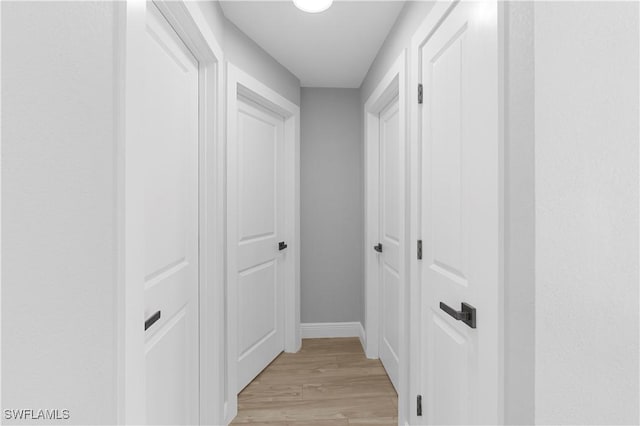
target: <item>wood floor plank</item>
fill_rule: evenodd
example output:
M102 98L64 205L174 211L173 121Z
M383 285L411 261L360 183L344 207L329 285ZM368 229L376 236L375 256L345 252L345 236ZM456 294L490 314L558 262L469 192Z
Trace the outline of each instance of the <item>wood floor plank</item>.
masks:
M357 338L338 338L336 339L306 339L310 341L315 340L313 342L303 343L300 353L303 354L312 352L316 355L329 354L335 355L346 354L362 354L362 346ZM336 340L336 342L315 342L320 340Z
M349 422L347 419L341 419L339 420L328 420L306 421L297 421L287 422L287 426L348 426Z
M384 371L384 367L379 359L369 359L363 356L363 354L344 354L336 358L336 362L339 368L350 367L361 367L374 368L376 367Z
M358 338L340 338L336 339L304 339L300 353L283 353L238 395L238 414L232 424L298 426L345 426L350 424L367 425L397 424L397 395L380 361L367 359Z
M302 398L302 385L279 384L259 382L253 382L242 391L243 399L245 401L259 401L263 402L301 400Z
M397 426L398 422L397 418L393 417L389 418L361 418L355 419L349 418L349 425L368 426Z
M239 402L239 411L235 421L242 423L257 421L286 421L309 420L324 420L358 418L392 417L396 412L392 402L388 397L379 397L369 398L353 397L340 399L320 400L284 401L264 402Z
M326 384L339 382L346 378L369 377L386 377L386 372L377 368L329 368L325 369L309 369L291 370L284 374L276 371L272 371L266 372L255 380L265 383L272 383L297 385L312 384Z
M372 397L373 396L390 396L394 391L393 386L386 375L378 375L376 376L362 376L341 378L333 382L320 384L305 384L302 386L304 399L323 399L348 398L353 395Z
M244 424L252 426L288 426L287 422L278 421L264 422L259 421L248 423L238 423L235 419L231 424L231 425L240 424Z
M340 364L336 356L320 356L316 357L304 356L284 358L283 354L274 361L269 367L269 371L287 371L303 369L313 369L334 368L338 368Z

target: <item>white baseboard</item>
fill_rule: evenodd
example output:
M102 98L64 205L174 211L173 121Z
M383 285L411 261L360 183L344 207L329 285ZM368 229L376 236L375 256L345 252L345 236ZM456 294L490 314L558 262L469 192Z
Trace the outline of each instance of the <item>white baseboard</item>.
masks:
M362 346L364 351L366 352L366 335L365 330L361 322L354 322L319 323L301 323L301 334L302 338L325 338L348 337L358 337Z
M360 322L336 322L334 323L301 323L301 332L302 338L324 338L347 337L360 337L362 326Z
M359 334L358 336L364 353L365 352L366 354L366 333L362 323L358 322L359 328Z

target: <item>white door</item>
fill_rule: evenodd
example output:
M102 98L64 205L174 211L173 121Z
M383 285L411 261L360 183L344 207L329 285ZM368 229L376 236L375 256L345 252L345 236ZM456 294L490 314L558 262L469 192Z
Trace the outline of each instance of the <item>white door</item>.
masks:
M237 111L233 111L237 118L237 140L229 142L236 145L232 168L236 176L236 216L233 221L236 227L237 261L236 277L238 308L238 333L237 338L238 358L238 392L242 389L279 354L284 350L284 296L283 273L281 265L286 248L280 246L284 229L283 180L284 119L247 99L238 98Z
M459 2L420 50L421 71L420 76L424 89L424 104L419 106L421 115L422 175L421 213L424 253L421 268L422 319L424 415L428 424L497 424L499 420L499 347L500 221L498 82L497 5L495 1L471 2ZM462 302L476 309L474 329L470 312L461 312Z
M144 105L141 141L144 145L144 276L146 395L146 419L148 424L198 424L198 170L198 63L191 53L161 13L152 3L148 1L146 9L146 37L144 47L144 68L145 75L142 100Z
M399 371L400 291L400 270L401 218L402 210L400 192L400 181L402 174L399 147L400 130L398 97L395 97L379 115L379 135L380 183L379 230L381 249L379 256L380 264L380 329L379 356L396 390L398 389Z

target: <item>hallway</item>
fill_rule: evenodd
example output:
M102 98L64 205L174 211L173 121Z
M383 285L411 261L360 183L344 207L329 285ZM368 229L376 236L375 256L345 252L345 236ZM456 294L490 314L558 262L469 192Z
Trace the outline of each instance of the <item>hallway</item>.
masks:
M640 425L640 1L445 0L119 0L46 1L0 0L0 424L257 426L440 425Z
M334 338L330 339L304 339L299 353L282 353L252 382L238 396L238 415L232 424L307 425L331 426L338 425L397 425L397 395L379 360L366 359L358 338Z

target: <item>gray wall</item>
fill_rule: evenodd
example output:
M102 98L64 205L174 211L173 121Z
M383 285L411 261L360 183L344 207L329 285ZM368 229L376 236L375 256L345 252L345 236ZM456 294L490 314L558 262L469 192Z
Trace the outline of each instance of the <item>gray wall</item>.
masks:
M360 87L360 107L359 114L364 123L364 105L375 89L399 56L406 48L406 63L408 68L411 63L411 51L410 46L411 38L419 26L433 8L434 2L428 1L407 1L403 7L397 19L371 65ZM361 289L362 311L364 313L365 291L364 282ZM364 159L364 132L360 140L361 155ZM362 226L364 229L364 206L363 208ZM362 321L365 330L367 325L364 317ZM407 101L412 100L413 96L407 96ZM410 95L414 92L409 90Z
M219 2L210 0L197 3L201 9L223 49L225 54L225 60L233 64L251 75L297 105L300 105L300 83L299 79L279 63L225 17Z
M435 2L431 1L407 1L403 7L398 17L366 75L360 87L362 100L363 105L375 89L388 70L398 57L403 49L407 49L407 55L412 54L409 50L411 38L418 27L423 21L431 10ZM407 57L407 67L410 63L410 57Z
M357 321L363 321L362 294L364 276L363 253L363 171L360 96L358 89L302 88L301 93L301 304L301 319L302 323Z
M116 275L115 146L114 3L86 1L62 3L2 2L2 351L2 409L53 408L70 410L72 424L116 423Z
M638 354L638 290L638 217L639 63L639 4L635 2L535 2L535 86L536 280L535 299L536 343L535 348L536 424L639 424Z

